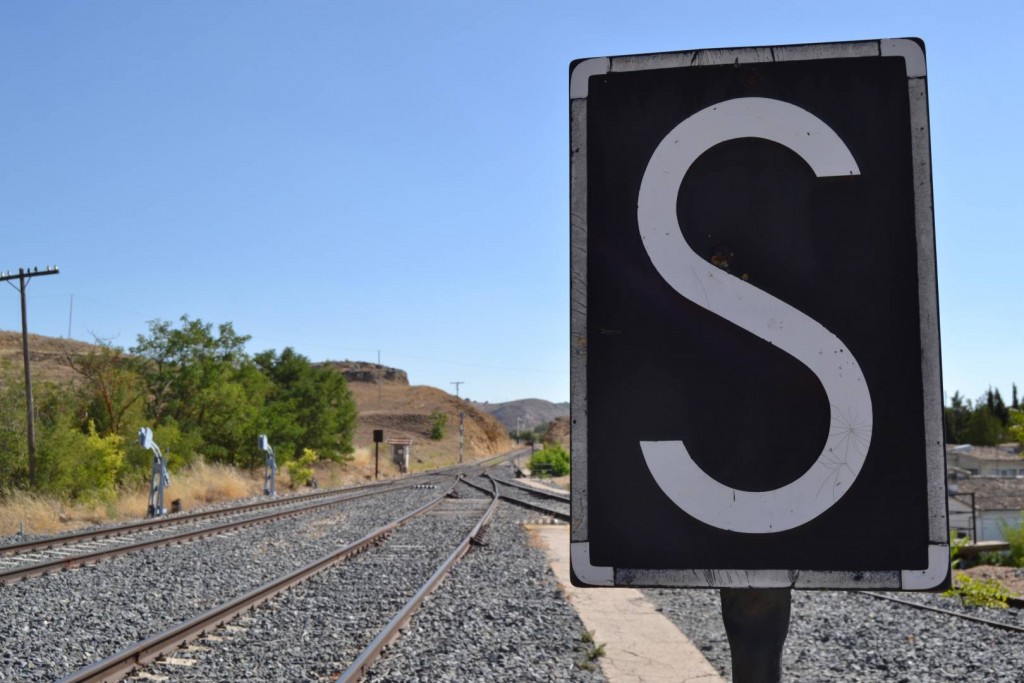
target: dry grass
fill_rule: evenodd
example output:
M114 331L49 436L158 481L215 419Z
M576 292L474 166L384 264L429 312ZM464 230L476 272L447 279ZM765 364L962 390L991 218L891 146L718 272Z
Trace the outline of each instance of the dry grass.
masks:
M148 488L123 492L110 504L67 503L58 499L15 491L0 502L0 536L13 535L23 529L26 534L47 534L58 533L92 525L128 519L139 519L145 516L148 503ZM165 504L169 509L171 501L180 499L185 510L220 502L257 495L262 491L262 476L257 477L230 467L199 463L171 477L171 485L165 489Z
M198 462L178 473L171 475L170 485L164 489L164 505L169 509L173 500L180 500L183 509L188 510L216 503L258 495L262 492L262 476L251 475L244 471L228 466ZM123 492L113 506L113 519L123 519L143 517L146 513L148 502L148 489Z
M55 499L22 492L15 492L5 498L0 506L0 536L10 536L23 530L27 534L50 534L94 524L105 517L104 512L92 506L72 506Z

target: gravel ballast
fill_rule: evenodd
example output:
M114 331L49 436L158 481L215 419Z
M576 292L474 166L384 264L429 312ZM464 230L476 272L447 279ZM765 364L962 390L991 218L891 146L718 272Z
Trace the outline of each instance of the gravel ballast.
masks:
M790 628L783 655L783 681L865 683L929 683L938 682L1021 683L1024 679L1024 635L970 622L954 617L915 609L854 592L794 591ZM715 667L731 680L730 650L722 622L719 596L717 590L645 589L646 596L689 637ZM1019 620L1018 611L958 607L958 601L931 594L896 595L947 609L961 609L986 619Z
M199 541L122 556L96 565L0 587L0 681L56 680L88 664L291 571L357 539L397 517L440 495L444 489L412 489L358 500L328 510L226 533Z
M371 670L367 681L604 681L599 672L579 668L586 659L582 623L560 593L543 552L529 546L522 522L538 516L502 503L483 537L484 545L473 545ZM476 521L486 503L486 495L464 486L458 487L459 501L448 501L438 513L415 520L394 533L384 544L321 574L256 609L174 659L149 666L146 673L179 681L236 680L334 680L434 571Z
M583 641L584 625L562 595L543 551L530 545L523 523L538 516L503 502L498 514L485 534L485 545L476 547L459 563L405 629L401 638L388 648L364 680L370 683L401 681L421 682L446 681L535 681L540 682L605 681L602 674L586 657L591 646Z

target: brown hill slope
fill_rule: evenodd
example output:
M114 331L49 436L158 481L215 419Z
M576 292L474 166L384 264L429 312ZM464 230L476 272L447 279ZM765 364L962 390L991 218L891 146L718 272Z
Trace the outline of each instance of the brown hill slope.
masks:
M570 416L563 416L556 418L550 422L546 434L542 437L545 444L552 444L557 443L561 445L568 451L570 448Z
M410 468L415 471L453 464L458 461L459 446L458 415L460 411L464 413L464 458L467 462L510 450L514 446L503 425L494 418L465 401L434 387L405 385L395 382L381 382L379 394L377 383L352 381L349 385L359 408L359 424L353 441L357 448L373 449L372 433L374 429L383 429L385 438L412 438ZM439 441L430 440L431 414L436 410L448 416L444 437ZM388 446L381 444L381 463L391 454Z
M56 383L73 382L78 377L67 361L67 353L77 354L86 353L95 346L85 342L37 335L29 333L29 350L30 364L34 386L37 381L51 381ZM0 330L0 364L9 364L12 369L16 369L19 377L23 377L23 357L22 336L20 332Z

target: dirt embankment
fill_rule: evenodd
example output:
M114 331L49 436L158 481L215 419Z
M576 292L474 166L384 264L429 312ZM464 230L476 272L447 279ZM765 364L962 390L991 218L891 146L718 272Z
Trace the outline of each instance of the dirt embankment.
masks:
M412 439L410 466L414 471L457 463L459 455L459 412L463 414L464 434L463 451L465 460L475 460L510 450L514 445L503 425L490 415L476 408L468 402L436 388L427 386L411 386L397 382L365 382L353 381L348 383L359 408L359 421L354 440L356 447L373 450L373 429L383 429L385 440L395 438ZM447 417L443 438L435 441L430 438L432 415L436 410ZM382 462L386 453L390 457L389 446L381 444Z
M550 422L547 431L543 437L544 443L559 444L568 452L570 448L570 416L564 416L556 418Z

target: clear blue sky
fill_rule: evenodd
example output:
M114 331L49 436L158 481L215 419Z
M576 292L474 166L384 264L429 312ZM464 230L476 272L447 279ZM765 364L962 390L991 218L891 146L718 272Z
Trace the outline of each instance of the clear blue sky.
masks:
M290 346L313 359L381 360L408 371L412 383L433 385L489 402L531 397L568 401L568 63L574 58L685 49L918 36L927 42L945 389L974 399L992 384L1009 400L1011 381L1024 387L1021 236L1024 72L1019 55L1023 3L840 2L383 2L39 2L7 0L0 9L0 271L58 263L61 275L34 280L29 287L29 331L67 337L88 340L96 336L129 348L151 319L176 320L184 313L211 323L229 322L251 337L249 351ZM0 289L0 329L20 329L17 292Z

